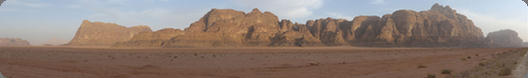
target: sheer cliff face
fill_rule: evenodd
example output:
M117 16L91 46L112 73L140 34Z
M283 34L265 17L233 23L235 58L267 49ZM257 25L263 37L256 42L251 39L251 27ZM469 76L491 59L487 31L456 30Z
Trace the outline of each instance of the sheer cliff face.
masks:
M436 4L429 10L418 12L413 11L409 10L399 10L391 14L384 15L383 17L369 16L361 16L357 17L351 22L352 26L345 26L342 28L351 28L350 31L344 31L352 34L347 37L351 42L368 43L378 43L402 45L430 45L439 45L464 42L475 42L482 41L483 36L481 30L473 24L473 22L463 15L459 14L448 6L443 6Z
M235 45L252 46L266 45L271 46L307 46L324 45L328 46L347 45L381 45L404 46L447 46L456 45L465 46L480 45L472 43L480 43L483 39L482 31L471 22L467 17L457 13L448 6L443 6L436 4L429 10L418 12L410 10L399 10L391 14L388 14L381 17L377 16L360 16L356 17L351 21L330 18L313 20L307 21L306 24L295 24L288 20L279 21L276 16L268 12L262 13L257 9L247 14L243 12L226 9L213 9L197 22L193 23L190 27L185 30L187 32L200 33L205 36L205 33L216 34L215 40L203 40L221 44L228 42ZM184 38L180 39L176 38L173 43L178 43L178 41L189 41ZM192 37L198 37L196 35Z
M74 37L67 45L76 46L108 46L112 45L117 42L121 42L130 40L134 35L140 32L149 32L152 30L147 26L136 26L128 28L126 27L115 24L109 23L96 22L92 22L85 20L81 25Z
M254 9L250 12L246 13L229 9L214 9L209 12L197 22L191 24L189 28L185 29L186 34L182 36L177 37L170 41L166 44L167 46L178 47L187 47L186 44L199 44L202 46L263 46L267 45L271 42L271 38L279 31L279 22L278 17L273 14L269 12L262 12L258 9ZM193 42L195 43L188 43Z
M456 13L456 11L446 6L435 4L430 10L418 12L409 10L399 10L391 14L388 14L381 17L375 16L360 16L356 17L351 21L330 18L324 19L320 19L312 21L308 21L305 26L313 37L321 41L322 44L329 45L341 45L345 44L360 45L392 45L399 46L406 45L429 46L461 45L462 44L469 46L479 44L473 44L468 42L476 42L478 43L482 41L483 37L481 30L473 24L471 20L467 19L467 17Z
M350 21L342 19L327 18L307 21L305 24L294 23L288 20L279 20L277 16L269 12L262 12L258 9L254 9L250 12L246 13L229 9L213 9L202 17L199 21L193 23L183 31L167 32L162 33L162 30L154 32L147 32L135 35L132 39L135 32L131 32L127 37L121 37L112 41L125 41L129 42L116 45L137 46L164 47L227 47L250 46L340 46L344 45L365 46L417 46L432 47L436 46L445 47L459 47L478 46L484 44L484 38L480 29L473 24L466 16L459 14L448 6L443 6L436 4L429 10L417 12L410 10L399 10L391 14L387 14L383 16L358 16ZM86 40L100 41L107 38L101 38L89 36L80 36L87 32L81 29L88 29L82 25L73 42L78 42L80 41L76 39L85 40L80 42L90 42ZM98 34L96 33L86 33L89 34ZM116 31L107 31L115 33ZM91 22L86 25L91 25Z
M30 44L27 40L23 40L18 38L0 38L0 46L29 46Z

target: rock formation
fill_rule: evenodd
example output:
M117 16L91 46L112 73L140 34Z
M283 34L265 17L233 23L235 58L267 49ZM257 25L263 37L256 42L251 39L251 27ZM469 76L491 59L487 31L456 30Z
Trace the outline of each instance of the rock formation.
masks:
M215 46L262 46L269 45L272 39L279 30L279 22L278 17L273 14L269 12L262 12L258 9L254 9L250 12L246 13L229 9L213 9L198 21L191 24L189 28L185 29L185 32L189 32L182 36L178 36L169 41L165 46L168 47L204 47ZM198 44L200 46L194 46Z
M345 46L349 45L356 46L394 46L392 47L405 46L436 47L480 47L485 43L485 39L480 29L473 24L474 23L465 16L460 14L448 6L442 6L438 4L434 4L430 10L422 11L418 12L410 10L399 10L391 14L387 14L381 17L377 16L358 16L350 21L342 19L326 18L324 19L310 20L303 24L294 23L288 20L279 20L277 16L269 12L262 12L255 8L251 12L247 13L230 9L213 9L203 16L199 21L192 23L189 27L182 31L173 29L162 30L154 32L149 31L137 34L128 34L127 37L120 37L111 41L103 41L106 43L120 42L113 46L160 47L228 47L261 46ZM73 42L79 43L78 39L88 41L86 40L100 41L107 38L95 38L84 36L78 36L82 35L83 23Z
M0 46L29 46L30 44L27 40L23 40L19 38L0 38Z
M114 45L114 46L129 47L161 47L163 44L163 42L171 39L174 37L179 36L184 34L185 33L181 30L180 29L166 28L167 29L163 29L153 32L148 31L146 32L142 32L135 35L129 40L124 42L119 42Z
M126 27L115 24L110 23L96 22L92 22L85 20L84 20L81 25L74 37L67 45L74 46L110 46L118 42L122 42L130 40L135 34L142 32L151 32L151 29L147 26L136 26L128 28Z
M503 30L492 32L491 32L487 35L486 39L489 43L489 46L492 47L521 47L523 42L523 41L519 36L518 38L518 33L515 31L511 30L507 29L509 30Z

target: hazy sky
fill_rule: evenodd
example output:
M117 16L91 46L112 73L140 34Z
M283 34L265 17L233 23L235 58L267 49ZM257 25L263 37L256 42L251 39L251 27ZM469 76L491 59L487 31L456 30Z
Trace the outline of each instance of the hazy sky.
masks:
M0 37L14 37L28 40L35 45L39 45L47 43L54 44L58 44L67 43L74 35L83 20L110 22L126 26L147 25L156 30L164 28L185 28L194 21L196 21L212 8L230 8L247 12L254 8L260 8L261 11L271 11L277 15L282 19L289 19L303 24L306 20L324 18L329 17L351 19L356 16L363 15L376 15L378 16L391 13L399 9L426 10L430 8L435 2L455 8L458 12L467 16L486 34L491 31L495 31L503 29L511 29L516 30L525 41L528 41L528 7L520 0L7 0L0 8Z

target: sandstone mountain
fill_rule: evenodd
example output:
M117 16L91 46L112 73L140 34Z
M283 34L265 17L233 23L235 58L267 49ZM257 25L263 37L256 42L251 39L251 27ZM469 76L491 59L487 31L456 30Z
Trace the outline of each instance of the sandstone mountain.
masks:
M489 46L492 47L522 47L523 41L518 35L518 33L512 30L501 30L499 31L491 32L487 35L486 39L489 43Z
M122 42L130 40L132 37L138 33L143 32L151 32L151 29L147 26L136 26L128 28L126 27L115 24L110 23L96 22L92 22L85 20L84 20L81 25L74 37L67 45L74 46L110 46L118 42Z
M19 38L0 38L0 46L29 46L30 44L27 40L23 40Z
M313 20L306 22L306 24L295 24L288 20L284 20L280 21L274 14L267 12L262 13L257 8L246 14L246 13L229 9L213 9L197 22L193 23L185 32L191 32L168 41L166 47L185 47L208 46L314 46L321 45L328 46L349 45L372 46L462 46L460 47L480 45L475 43L482 42L483 38L481 30L472 23L466 16L459 14L448 6L443 6L436 4L429 10L418 12L410 10L399 10L391 14L384 15L383 17L373 16L360 16L356 17L351 21L330 18ZM196 43L201 45L187 45Z
M153 32L149 30L142 32L134 32L117 38L111 37L113 38L102 38L96 36L103 36L103 34L91 33L79 34L79 32L86 32L87 30L81 31L85 25L83 24L73 41L79 43L78 39L85 40L80 42L91 42L86 40L98 41L101 44L117 46L136 47L236 47L259 46L377 46L394 47L407 46L430 47L484 47L487 43L480 28L476 27L466 16L459 14L454 10L448 6L443 6L435 3L430 10L423 11L399 10L391 14L387 14L382 16L358 16L351 20L329 18L310 20L304 24L294 23L287 19L279 20L278 17L270 12L262 12L258 9L253 9L251 12L247 13L230 9L213 9L206 14L200 19L182 31L177 29L164 29ZM116 33L118 31L102 30L97 30L101 33L108 32ZM131 32L122 26L120 31ZM78 35L94 35L95 38L83 36ZM106 41L103 39L114 39Z

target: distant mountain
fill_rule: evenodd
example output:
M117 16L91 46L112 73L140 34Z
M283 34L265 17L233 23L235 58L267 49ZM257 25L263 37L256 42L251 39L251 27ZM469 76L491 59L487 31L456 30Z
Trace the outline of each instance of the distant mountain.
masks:
M0 38L0 46L29 46L30 44L27 40L23 40L19 38Z
M528 42L525 42L521 45L523 45L523 47L528 47Z
M110 46L118 42L128 41L129 40L136 34L142 32L151 32L152 30L147 26L136 26L128 28L120 25L109 23L96 22L92 22L85 20L84 20L79 28L76 33L73 39L68 43L65 45L76 46Z
M521 47L523 42L523 41L519 36L518 38L518 33L512 30L506 29L508 30L503 30L492 32L491 32L488 34L486 39L488 40L490 46L497 47Z
M285 19L279 20L277 16L270 12L262 12L258 9L253 9L251 12L247 13L230 9L213 9L206 14L199 20L193 23L185 30L171 29L165 29L153 32L143 27L137 31L130 31L123 27L114 27L117 25L107 25L113 28L105 28L104 24L96 24L86 23L90 26L81 25L75 37L71 43L95 44L93 43L108 45L130 47L236 47L259 46L374 46L397 47L403 46L426 47L483 47L494 46L489 44L480 29L474 25L472 21L465 16L457 12L448 6L443 6L435 3L430 10L423 11L399 10L391 14L387 14L381 17L377 16L358 16L350 21L342 19L327 18L323 19L310 20L303 24L294 23ZM99 26L95 29L85 28L91 26ZM109 33L122 33L120 34L107 34Z

